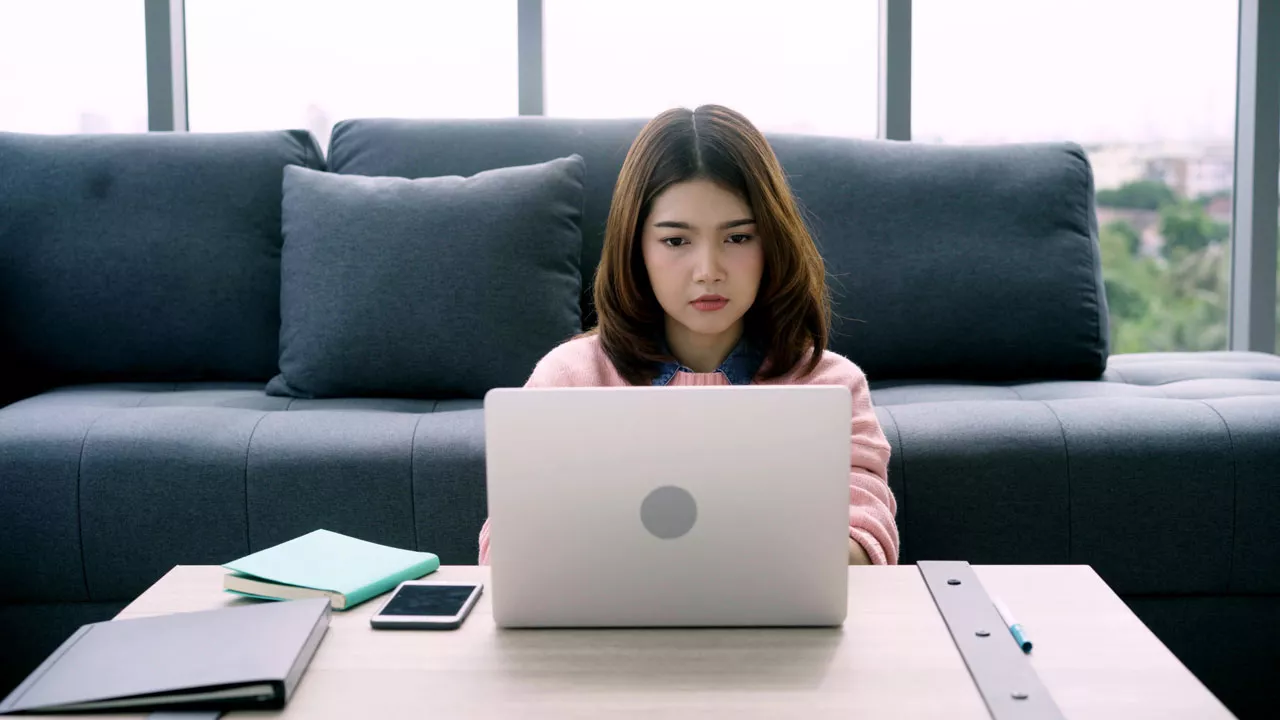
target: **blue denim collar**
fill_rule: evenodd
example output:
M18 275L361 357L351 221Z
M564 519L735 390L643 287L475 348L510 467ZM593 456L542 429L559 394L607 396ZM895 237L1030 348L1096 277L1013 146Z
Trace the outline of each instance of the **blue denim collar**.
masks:
M750 385L763 364L764 355L744 336L715 371L724 375L732 385ZM678 372L695 372L677 361L669 361L659 365L659 373L652 383L655 387L669 384ZM670 350L663 340L663 351L670 356Z

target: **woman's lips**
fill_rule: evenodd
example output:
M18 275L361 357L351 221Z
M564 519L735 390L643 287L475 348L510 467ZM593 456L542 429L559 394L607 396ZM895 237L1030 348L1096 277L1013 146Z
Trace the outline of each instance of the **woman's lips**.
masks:
M693 301L691 304L695 309L704 312L713 312L724 308L728 304L728 299L718 296L703 296Z

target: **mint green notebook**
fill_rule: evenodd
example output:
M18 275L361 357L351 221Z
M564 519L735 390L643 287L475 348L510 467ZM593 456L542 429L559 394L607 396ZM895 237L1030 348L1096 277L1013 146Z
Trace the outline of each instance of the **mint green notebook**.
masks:
M410 551L369 542L326 530L317 530L307 534L222 565L233 572L224 577L224 589L238 594L268 599L285 600L327 596L334 610L345 610L396 587L400 582L421 577L439 568L439 558L432 553Z

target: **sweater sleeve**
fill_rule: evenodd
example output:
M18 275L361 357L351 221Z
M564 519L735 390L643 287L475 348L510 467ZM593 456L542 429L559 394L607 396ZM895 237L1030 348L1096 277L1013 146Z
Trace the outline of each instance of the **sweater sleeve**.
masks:
M887 482L887 471L890 454L890 447L877 418L871 401L870 390L864 374L858 369L849 381L853 402L851 445L850 503L849 513L850 535L865 551L874 564L885 565L897 563L899 554L899 537L896 521L896 500Z
M578 348L570 344L558 348L542 358L537 364L523 387L565 387L583 384L580 376L583 371L584 359ZM487 517L479 534L479 551L478 564L489 565L490 535L490 521Z

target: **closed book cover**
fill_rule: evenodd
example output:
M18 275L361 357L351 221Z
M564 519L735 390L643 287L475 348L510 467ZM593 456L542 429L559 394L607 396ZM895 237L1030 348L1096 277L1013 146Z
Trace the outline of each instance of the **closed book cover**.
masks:
M82 626L0 703L0 713L69 712L135 709L278 709L287 704L328 628L331 606L319 598L286 603L267 603L96 623Z
M433 553L411 551L378 544L321 529L222 565L233 573L224 576L224 588L231 592L269 599L297 599L307 597L327 597L334 609L345 610L396 587L401 582L421 577L439 568L439 558Z

